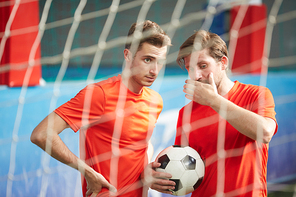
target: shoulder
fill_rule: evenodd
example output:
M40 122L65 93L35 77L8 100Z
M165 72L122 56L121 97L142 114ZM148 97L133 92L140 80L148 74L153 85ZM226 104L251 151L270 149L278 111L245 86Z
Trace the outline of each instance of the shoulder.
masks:
M250 84L247 84L241 83L237 81L235 81L234 91L237 92L245 94L255 94L266 93L264 92L270 93L270 91L267 87Z
M111 86L115 86L113 85L116 84L117 81L120 81L120 77L119 79L118 76L114 76L105 80L103 80L99 82L90 84L85 87L79 91L79 93L74 97L77 99L83 99L86 97L92 96L90 97L94 99L95 99L98 97L102 97L103 94L103 97L106 93L107 92L112 90Z
M157 92L156 91L146 87L143 87L143 96L151 98L153 100L157 100L163 102L161 95Z
M238 81L235 81L235 84L236 90L248 90L255 91L259 89L259 86L251 84L245 84Z
M119 86L119 85L121 78L119 74L118 76L114 76L110 78L100 81L96 83L91 84L86 87L91 88L95 91L100 91L104 92L109 91L113 89L112 87Z
M268 102L273 103L273 96L271 92L267 87L250 84L244 84L236 81L235 84L234 88L232 89L230 94L228 94L228 99L233 102L236 103L246 103L244 102L250 103L254 103L261 99L263 99Z
M120 82L121 80L121 75L116 75L118 76L114 76L107 79L101 81L94 84L92 85L97 86L98 86L102 87L112 85Z

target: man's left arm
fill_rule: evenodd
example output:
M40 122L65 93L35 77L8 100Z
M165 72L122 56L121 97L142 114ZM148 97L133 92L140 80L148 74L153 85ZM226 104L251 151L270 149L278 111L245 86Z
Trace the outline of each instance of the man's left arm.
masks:
M263 142L263 143L268 144L273 136L276 128L276 124L274 120L270 118L264 117L253 112L238 106L225 98L217 94L210 106L221 116L237 130L241 133L252 139Z

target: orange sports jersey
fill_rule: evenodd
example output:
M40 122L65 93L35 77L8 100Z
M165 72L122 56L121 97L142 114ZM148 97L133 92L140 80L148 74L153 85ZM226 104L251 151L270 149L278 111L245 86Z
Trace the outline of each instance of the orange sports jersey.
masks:
M242 134L233 127L224 119L210 107L201 105L195 102L191 102L180 110L177 126L177 132L175 142L176 145L181 145L185 141L200 154L206 165L204 178L201 184L192 194L192 196L199 196L206 197L215 196L223 193L223 196L266 197L267 193L266 179L268 152L268 147L265 143L258 142ZM224 97L230 101L241 107L263 116L268 117L276 121L274 107L274 101L271 93L267 88L259 86L242 84L236 81L233 87ZM186 125L186 128L190 128L189 133L183 133L182 125ZM186 107L192 107L192 111L190 115L186 114L187 110ZM190 127L185 122L190 119ZM222 152L217 151L222 149Z
M141 173L148 162L147 153L148 142L152 134L155 124L163 106L163 102L161 96L156 92L144 86L141 94L136 94L127 89L121 82L121 74L100 82L90 85L83 89L73 98L54 111L65 120L76 133L80 129L80 157L85 160L87 164L100 173L113 185L118 189L118 196L143 196L147 195L147 191L143 190L140 178ZM86 192L86 181L82 176L82 183L84 197ZM101 196L109 196L107 189L103 188L101 192Z

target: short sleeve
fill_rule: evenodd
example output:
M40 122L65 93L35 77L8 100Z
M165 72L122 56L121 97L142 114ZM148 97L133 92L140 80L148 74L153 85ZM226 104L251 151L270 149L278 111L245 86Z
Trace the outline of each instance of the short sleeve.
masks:
M274 133L276 133L278 127L275 115L276 115L275 109L275 105L273 96L271 92L268 88L264 87L260 87L259 90L259 95L258 99L259 107L258 107L259 109L258 114L264 117L270 118L274 120L276 124L276 129Z
M105 96L101 86L94 84L87 86L83 89L73 98L56 109L55 112L68 123L71 128L76 132L82 127L87 127L93 124L99 120L104 111L105 101Z

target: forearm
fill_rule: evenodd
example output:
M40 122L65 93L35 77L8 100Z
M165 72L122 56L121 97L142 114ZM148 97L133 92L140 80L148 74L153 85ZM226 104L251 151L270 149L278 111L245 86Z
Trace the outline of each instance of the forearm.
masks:
M73 153L65 144L58 135L56 135L51 138L53 139L48 138L46 144L47 147L44 150L54 158L59 161L75 169L81 171L79 172L84 173L86 168L90 167L86 164Z
M255 113L238 106L230 101L219 95L211 103L212 110L213 109L230 124L241 133L252 139L263 142L264 143L268 143L271 139L274 133L275 128L275 124L273 120L263 117Z
M116 192L116 188L109 183L101 174L97 172L83 161L76 156L66 145L58 135L65 129L69 127L69 126L60 116L53 112L43 120L40 123L33 131L31 135L31 141L37 145L45 151L54 158L63 163L81 172L84 176L87 182L88 191L86 192L86 196L98 194L101 191L102 187L107 187L111 192Z
M84 172L85 170L89 170L90 167L83 162L73 153L69 149L61 139L58 135L64 130L70 126L59 116L53 112L43 120L40 123L33 131L31 135L31 141L45 151L54 158L61 162L74 168L80 171L80 172Z
M33 143L34 143L42 149L52 157L57 160L79 171L84 174L86 170L87 171L88 171L92 170L88 168L91 168L86 164L73 153L65 144L58 135L47 135L42 138L44 139L40 139L37 141L33 141Z

